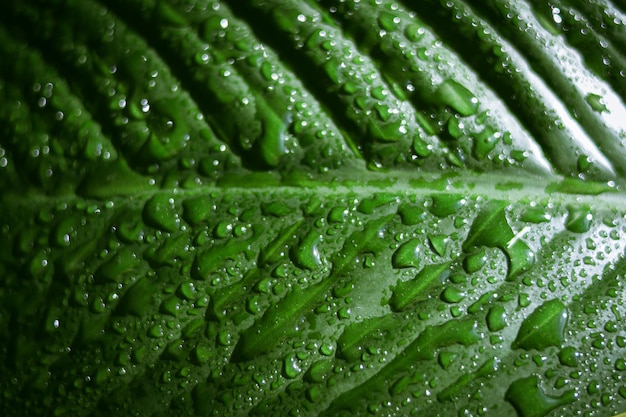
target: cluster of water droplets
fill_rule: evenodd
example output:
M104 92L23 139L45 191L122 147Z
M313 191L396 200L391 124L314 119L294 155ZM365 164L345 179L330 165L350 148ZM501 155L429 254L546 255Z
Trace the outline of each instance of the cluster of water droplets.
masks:
M43 394L43 401L58 412L68 411L42 387L57 386L76 408L88 407L110 388L122 386L109 396L111 406L125 403L128 394L138 395L131 409L181 406L203 413L241 410L259 414L292 408L306 414L325 408L330 415L345 410L393 413L451 407L461 399L470 413L482 413L505 398L521 416L540 415L590 397L589 411L612 409L623 396L617 379L624 365L616 353L625 345L621 278L623 218L585 208L535 203L506 204L445 193L426 198L380 194L370 198L354 196L323 199L293 195L221 194L190 196L161 192L142 200L53 206L41 210L28 226L15 231L5 222L3 243L27 269L19 276L9 273L8 288L34 286L29 298L15 304L14 319L26 327L12 344L13 358L27 376L11 383ZM150 405L151 394L140 395L138 376L164 399ZM30 342L29 333L48 340L45 346ZM292 405L285 404L286 398L298 398ZM55 366L58 360L75 366Z

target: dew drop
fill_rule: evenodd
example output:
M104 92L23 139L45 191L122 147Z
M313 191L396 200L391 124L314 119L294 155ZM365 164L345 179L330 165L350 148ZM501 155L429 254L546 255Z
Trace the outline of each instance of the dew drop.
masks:
M466 272L470 274L478 271L483 268L487 260L486 254L484 250L481 250L473 254L466 256L463 262L463 267Z
M441 300L447 303L451 304L455 304L460 302L464 299L466 294L464 292L457 289L453 287L446 287L440 296Z
M577 233L584 233L589 231L591 227L593 216L589 207L583 206L568 206L568 214L566 219L565 224L566 229L572 232Z
M322 264L318 246L322 239L318 232L312 231L303 238L300 241L299 245L293 247L290 251L291 259L298 267L313 270Z
M392 265L394 268L398 268L419 267L420 263L420 239L411 239L400 246L394 253L392 257Z
M478 111L478 100L472 92L459 83L451 79L446 79L437 89L435 93L435 100L439 103L450 107L464 117L475 115Z
M593 110L600 113L606 111L608 112L608 108L607 108L605 103L603 97L596 94L591 93L586 95L585 100Z
M378 22L379 26L384 30L390 32L395 31L398 27L399 22L400 24L400 18L390 13L386 12L379 13Z
M515 348L520 347L527 350L534 349L543 350L550 346L554 346L558 347L563 343L565 328L568 318L568 311L565 305L559 299L554 299L544 303L532 312L523 322L521 326L516 339L512 347Z
M467 201L463 196L455 194L436 194L432 196L432 204L429 208L429 211L434 215L440 218L444 218L452 214L454 214L465 205Z
M487 325L490 331L495 332L501 330L507 326L507 317L505 307L498 305L491 307L486 317Z
M283 373L285 377L289 379L293 379L299 376L302 371L296 357L295 353L289 353L283 361Z
M505 399L513 405L519 417L542 417L546 415L551 411L559 407L572 402L578 397L574 390L567 391L560 396L554 396L546 394L544 390L540 387L539 377L534 375L526 378L519 379L512 383L505 394Z
M578 350L573 347L566 347L561 349L558 355L560 363L565 366L571 367L575 367L579 365L580 357L581 359L581 354Z
M407 39L412 42L416 42L423 38L425 31L423 28L416 24L411 24L407 25L404 31L404 34Z
M147 201L143 210L142 216L145 223L162 231L171 232L178 230L180 221L177 213L175 209L174 199L167 195L163 194L157 194Z

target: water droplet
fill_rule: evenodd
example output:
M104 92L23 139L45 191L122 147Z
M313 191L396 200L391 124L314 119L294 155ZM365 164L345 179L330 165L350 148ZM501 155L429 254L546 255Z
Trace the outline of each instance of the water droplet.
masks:
M380 86L372 88L370 92L371 96L377 100L384 100L388 94L388 92L384 87Z
M131 314L142 318L151 308L153 296L155 290L150 282L150 278L146 277L141 277L124 294L120 300L116 308L115 313L121 315Z
M507 317L505 307L498 305L491 307L488 313L486 319L488 327L490 331L495 332L501 330L507 326Z
M301 239L299 245L293 246L290 252L292 261L299 267L313 270L322 264L319 251L318 246L322 239L321 235L315 231L310 231L305 237Z
M225 221L220 221L215 227L213 233L213 235L217 238L221 239L226 238L232 236L233 227L232 223Z
M205 365L209 359L215 355L215 350L205 346L196 346L191 352L191 357L192 361L198 365Z
M586 95L585 100L591 107L594 111L599 112L607 111L608 113L608 108L607 108L605 103L603 97L592 93Z
M440 218L444 218L452 214L454 214L466 204L467 200L463 196L455 194L436 194L431 197L432 199L432 205L428 208L431 213Z
M277 201L268 202L270 203L265 202L261 204L261 211L263 215L270 215L276 217L283 217L293 212L293 209L286 204Z
M429 235L428 239L431 247L435 253L436 253L440 256L444 256L446 253L449 240L448 236L442 235Z
M428 297L430 289L443 283L450 273L450 263L436 264L426 265L413 279L406 281L400 281L393 289L392 297L389 302L391 308L395 311L402 311L415 302Z
M165 333L163 328L162 325L158 324L153 326L148 330L148 336L152 338L159 338L163 337Z
M455 304L460 302L464 299L466 294L462 291L458 290L457 288L451 287L446 287L440 296L441 300L447 303Z
M546 213L544 209L540 208L530 208L525 210L520 217L520 220L524 222L528 222L536 224L549 222L551 220L551 216L547 213Z
M314 363L309 369L305 375L305 380L316 383L320 383L324 382L332 371L332 362L328 360L321 360Z
M329 213L328 218L328 222L331 223L342 223L346 221L346 217L348 216L349 212L347 208L345 207L334 207Z
M379 13L378 22L379 26L384 30L390 32L395 31L398 27L399 22L400 24L400 18L388 12L383 12Z
M410 24L405 27L404 34L407 39L412 42L416 42L423 38L425 31L423 28L416 24L412 23L413 24Z
M470 274L479 271L486 264L487 258L485 251L481 250L473 254L466 256L463 262L463 267L466 272Z
M137 268L141 263L141 261L133 250L126 246L123 246L112 258L104 262L97 270L95 276L95 282L100 283L111 282L116 283L121 282L125 274Z
M471 227L466 240L463 245L463 250L468 253L474 248L480 246L493 247L497 247L504 251L507 256L509 267L507 273L507 279L512 280L520 274L533 266L535 261L535 254L521 239L526 232L527 228L524 228L517 233L514 233L509 224L506 215L506 211L507 203L500 201L492 201L483 208L476 217Z
M412 146L412 148L416 155L422 158L426 158L432 154L432 148L429 144L417 137L415 137Z
M566 347L561 349L558 355L560 363L565 366L573 367L577 367L579 365L579 361L582 355L578 350L573 347Z
M547 395L540 385L539 377L535 376L519 379L512 383L505 394L505 399L511 403L517 412L519 417L542 417L546 415L551 411L559 407L572 402L578 397L574 390L567 391L560 396Z
M501 133L489 126L487 126L475 137L474 141L474 145L472 151L472 155L478 160L482 160L495 148L501 137Z
M296 357L295 353L289 353L285 358L283 362L283 373L286 378L293 379L299 376L302 371Z
M390 203L397 201L397 196L390 194L380 193L371 198L365 199L361 202L357 208L358 211L365 214L371 214L378 208Z
M336 58L331 58L323 64L323 70L324 72L332 83L338 85L340 84L340 74L341 62Z
M559 299L554 299L544 303L532 312L523 322L521 326L516 339L512 346L514 348L520 347L527 350L532 349L543 350L550 346L560 347L564 340L564 334L568 316L568 311L565 305Z
M391 114L388 106L383 104L377 103L374 106L374 110L375 110L378 117L382 122L387 122L389 119Z
M437 89L434 96L435 100L440 104L448 106L452 108L462 116L466 117L476 114L478 110L478 100L472 92L459 83L451 79L446 79Z
M261 134L254 144L254 150L262 157L265 164L270 167L277 167L287 150L285 143L287 139L287 129L291 122L291 113L286 113L281 117L275 113L273 109L268 104L257 102L257 117L261 122Z
M593 216L589 207L583 206L568 206L568 214L566 219L565 224L566 229L572 232L577 233L584 233L589 231L591 227Z
M147 201L144 207L142 215L145 223L151 226L167 232L173 232L178 230L180 222L178 215L175 208L174 199L168 195L162 194L157 194Z
M414 355L417 360L426 360L433 359L437 349L456 344L460 344L464 346L470 346L482 338L477 331L477 323L472 320L450 320L439 326L428 326L418 337L412 344L411 349Z
M420 263L420 239L411 239L400 246L394 253L392 257L392 265L394 268L398 268L419 267Z
M360 322L355 322L347 325L337 342L337 356L350 361L355 361L359 359L367 348L382 340L387 332L392 331L397 326L397 322L393 315L386 315L384 316L368 318Z
M170 297L162 302L159 310L164 314L168 314L175 317L177 316L180 310L180 299L177 297Z
M441 367L445 370L448 369L451 364L458 358L458 354L450 352L442 351L438 356L438 362Z
M55 228L53 234L53 240L55 244L62 247L66 247L70 245L72 238L76 236L77 230L78 219L71 217L69 217L62 220Z
M193 282L185 282L180 285L177 291L177 294L182 298L186 300L191 300L195 299L197 295L197 291L195 287Z
M423 208L405 203L402 203L398 208L398 212L404 225L415 225L419 223L425 219L425 213Z
M450 136L455 139L459 139L464 133L464 124L460 121L458 117L454 116L448 120L447 126L447 130Z

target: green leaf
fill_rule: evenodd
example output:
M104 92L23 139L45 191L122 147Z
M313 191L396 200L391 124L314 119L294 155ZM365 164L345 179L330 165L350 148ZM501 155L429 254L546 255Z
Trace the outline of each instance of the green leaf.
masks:
M391 1L284 0L29 0L0 2L0 312L0 416L71 416L464 415L543 417L564 415L609 416L626 411L625 358L626 187L626 10L619 0L509 0Z

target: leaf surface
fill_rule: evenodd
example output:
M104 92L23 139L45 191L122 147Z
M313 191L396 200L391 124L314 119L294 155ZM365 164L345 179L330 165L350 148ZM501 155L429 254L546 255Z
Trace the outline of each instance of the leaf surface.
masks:
M74 415L200 416L221 415L471 415L535 417L565 415L606 416L626 411L624 302L626 209L625 7L618 1L460 0L419 2L296 0L32 0L0 3L0 337L0 415Z

